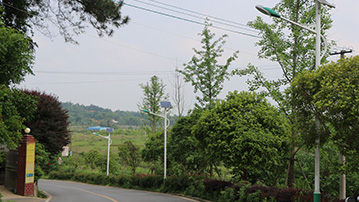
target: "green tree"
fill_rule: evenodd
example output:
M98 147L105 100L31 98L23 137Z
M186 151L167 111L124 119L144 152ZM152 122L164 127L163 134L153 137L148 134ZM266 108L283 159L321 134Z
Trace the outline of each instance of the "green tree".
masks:
M73 155L68 157L69 159L69 165L71 169L73 169L74 172L76 172L77 168L79 168L83 163L83 158L80 156L82 155L74 154Z
M176 163L180 165L181 169L181 172L175 174L190 175L199 174L203 174L208 164L208 158L205 154L204 150L201 146L199 141L192 132L192 127L196 124L200 114L193 111L191 115L185 117L181 117L172 128L168 143L168 158L170 163L169 168L173 168L172 164Z
M164 136L163 132L156 132L158 133L150 134L141 153L141 156L144 161L149 163L150 165L150 170L151 174L156 173L160 173L161 169L159 165L160 162L162 166L163 165L164 145Z
M157 76L152 76L150 80L151 81L144 84L140 84L140 86L143 90L143 95L142 104L138 105L139 109L145 109L153 113L157 114L161 113L160 111L161 107L160 105L160 101L164 101L168 99L168 95L166 94L165 93L165 89L166 85ZM156 127L158 123L162 118L149 113L148 117L152 131L152 133L156 133Z
M24 33L28 33L32 34L35 28L44 34L50 36L52 35L49 25L54 24L59 29L59 33L63 36L66 41L75 42L72 35L78 35L84 32L88 24L92 25L97 31L100 36L105 35L112 35L114 31L112 27L116 27L117 28L127 23L129 19L128 16L123 17L120 11L123 5L122 1L117 1L117 2L105 0L68 1L63 1L59 0L55 1L51 1L39 0L35 1L27 0L3 0L1 5L3 8L0 12L1 17L7 26L18 30Z
M133 174L137 173L136 172L136 169L139 165L141 161L141 157L139 148L136 147L132 142L127 140L128 141L126 141L118 147L120 160L126 165L128 165L131 167L132 173Z
M21 131L27 127L30 127L23 123L30 120L32 116L36 109L36 100L22 92L22 91L14 88L10 89L4 85L0 85L0 144L6 144L9 149L15 149L17 146L22 134Z
M226 99L216 104L211 110L207 110L203 112L197 123L193 128L194 133L205 142L211 155L218 161L222 160L227 168L232 168L235 175L239 176L243 180L254 182L259 179L267 184L271 183L275 180L276 172L283 164L282 160L286 158L288 148L287 121L280 112L263 97L254 93L242 92L238 93L236 91L227 95Z
M226 61L224 65L219 64L218 59L222 57L223 50L223 46L225 42L224 38L228 36L224 35L216 40L214 40L215 34L210 32L210 28L211 24L207 21L206 21L204 29L200 35L204 38L201 40L202 46L202 50L198 50L194 49L195 55L188 64L184 64L184 70L176 70L184 75L185 82L190 82L194 88L194 93L200 92L202 96L195 96L198 102L197 107L204 108L211 104L217 97L223 88L223 84L226 79L229 79L230 73L227 71L230 65L237 57L238 50L230 57Z
M119 161L120 160L118 155L112 153L110 154L109 167L109 173L114 175L118 174L120 166ZM96 167L103 173L106 173L107 171L107 156L103 155L102 154L102 158L96 163Z
M93 171L97 168L101 168L101 164L102 166L103 162L106 162L106 160L100 152L96 150L92 150L85 154L84 158L86 165L88 165L92 170Z
M299 120L297 124L304 137L308 140L308 144L313 144L313 139L309 134L315 126L314 119L316 118L320 121L322 130L321 137L321 142L324 143L326 139L331 139L340 147L340 152L346 155L358 154L359 148L357 143L359 139L358 133L359 129L359 93L357 89L359 85L359 56L343 59L335 63L333 62L329 64L325 65L314 71L306 71L299 75L292 83L290 89L287 91L290 101L295 108L296 114Z
M70 135L68 117L67 111L62 108L61 104L56 96L37 91L24 90L25 94L32 95L37 101L37 109L32 119L27 121L26 124L32 131L31 133L35 138L38 142L44 145L46 151L50 152L50 156L54 156L63 150L63 146L66 146L70 141Z
M35 157L35 180L39 180L44 174L48 174L49 173L48 164L50 161L49 157L49 153L47 152L42 144L38 142L36 142L35 151L36 156Z
M276 102L280 110L282 110L290 121L292 130L291 135L291 155L289 159L288 176L288 186L293 187L295 183L294 167L295 159L295 155L299 150L303 144L299 138L294 126L296 118L292 113L293 109L291 105L286 105L284 90L302 70L313 70L315 67L315 36L310 32L279 18L273 18L273 23L269 24L263 21L262 17L258 17L253 21L248 23L248 25L260 31L259 35L263 38L255 44L261 48L257 56L261 59L268 59L278 63L283 73L281 78L274 80L267 79L261 71L256 67L250 64L247 68L233 72L240 75L252 75L253 79L248 80L249 89L253 91L260 90L262 94L269 96ZM295 22L301 24L311 24L315 23L315 2L303 0L283 0L274 7L277 12ZM321 34L326 37L325 31L331 27L332 21L328 13L328 8L323 7L321 18ZM324 57L322 62L326 61Z
M18 31L12 28L6 27L0 17L0 83L8 86L11 84L18 84L23 80L25 75L29 74L33 74L31 69L34 59L34 50L30 49L31 40Z

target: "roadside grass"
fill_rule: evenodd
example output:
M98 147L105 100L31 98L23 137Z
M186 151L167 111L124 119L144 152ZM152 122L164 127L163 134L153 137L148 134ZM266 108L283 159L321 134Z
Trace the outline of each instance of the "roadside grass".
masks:
M99 137L94 135L89 131L79 130L81 131L72 130L72 150L74 154L78 154L82 152L88 152L91 150L96 150L101 153L106 154L108 145L107 139ZM137 130L125 129L120 129L123 134L118 134L118 132L111 133L111 138L112 142L111 147L111 152L118 152L118 148L124 141L129 140L136 146L143 147L145 143L145 136L143 131ZM103 136L107 136L109 134L103 133L98 133Z

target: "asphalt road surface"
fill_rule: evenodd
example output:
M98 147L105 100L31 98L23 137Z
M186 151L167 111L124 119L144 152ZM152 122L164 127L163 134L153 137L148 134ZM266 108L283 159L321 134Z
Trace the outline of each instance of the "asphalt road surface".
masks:
M195 202L196 200L189 199L182 197L159 193L124 189L113 187L102 186L86 184L74 182L65 181L49 180L39 180L39 188L44 191L51 195L48 201L51 202Z

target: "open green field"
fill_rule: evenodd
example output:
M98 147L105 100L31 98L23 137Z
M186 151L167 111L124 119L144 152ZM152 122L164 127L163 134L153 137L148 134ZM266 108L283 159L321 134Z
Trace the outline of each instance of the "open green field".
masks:
M72 128L72 146L71 150L72 150L74 154L78 154L82 152L88 152L91 150L96 150L103 154L107 153L107 148L108 144L107 139L97 136L92 134L93 131ZM111 133L111 138L112 142L111 147L111 153L113 152L118 153L118 148L124 141L129 140L136 146L143 147L145 143L146 138L146 134L143 130L135 129L118 129ZM109 133L101 132L95 132L103 136L107 136Z

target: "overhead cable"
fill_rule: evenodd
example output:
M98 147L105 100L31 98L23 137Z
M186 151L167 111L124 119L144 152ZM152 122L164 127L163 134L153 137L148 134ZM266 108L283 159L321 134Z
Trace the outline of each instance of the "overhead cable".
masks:
M184 21L189 22L200 25L205 25L205 23L199 22L185 18L184 18L177 16L161 12L145 8L126 3L123 2L122 4L135 8L146 11L154 13L168 17L174 18L179 20L183 20ZM262 38L256 35L246 33L225 28L216 26L211 26L211 27L222 30L238 34L252 37L257 38Z
M181 14L183 14L192 17L201 19L205 19L207 17L214 19L217 19L215 20L211 20L211 22L212 22L236 28L241 29L252 32L258 32L257 30L253 29L248 26L238 23L237 23L227 20L213 16L208 15L199 13L199 12L192 11L178 7L156 1L152 1L154 2L171 7L189 12L196 14L196 15L191 14L179 11L172 9L167 8L149 3L139 0L134 0L134 1L138 2L155 7L162 9L163 9Z

